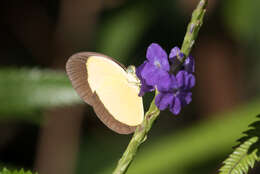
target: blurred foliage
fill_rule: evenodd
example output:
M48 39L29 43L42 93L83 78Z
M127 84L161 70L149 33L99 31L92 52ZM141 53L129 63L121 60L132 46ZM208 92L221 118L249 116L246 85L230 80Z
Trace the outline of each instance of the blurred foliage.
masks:
M260 41L260 31L259 14L260 0L247 0L249 1L241 0L230 0L224 2L222 10L223 21L227 27L227 30L234 40L236 40L240 47L245 48L237 50L240 53L245 57L246 61L244 62L244 66L247 72L247 81L246 85L248 89L249 94L253 96L260 92L260 81L256 80L260 75L260 61L259 57Z
M143 34L147 29L152 18L151 14L151 8L142 2L141 3L137 3L133 5L126 8L122 8L120 12L110 16L107 20L105 20L103 25L102 25L97 45L97 52L101 52L116 58L121 62L125 64L129 55L135 47Z
M1 171L0 170L0 174L33 174L33 173L29 171L25 171L22 169L19 171L16 170L12 171L9 170L5 168Z
M217 119L207 120L193 125L189 128L176 133L157 138L157 140L153 139L151 144L144 144L145 148L140 148L138 154L130 167L128 172L129 174L142 173L158 174L159 173L168 173L189 174L192 172L192 168L204 164L208 164L203 167L197 168L195 173L206 174L215 170L216 172L216 162L218 159L221 164L221 158L223 159L226 154L231 152L231 148L234 144L235 140L241 137L241 132L247 129L248 124L254 121L256 116L259 112L260 101L256 101L240 107L230 112L213 116ZM115 160L119 159L120 155L118 155L117 159L115 158L113 163L110 163L109 167L103 171L96 172L100 174L110 173L116 164ZM211 167L207 162L214 160L215 162ZM89 163L93 165L89 159L84 163Z
M38 111L51 107L58 106L62 106L75 103L80 103L80 99L75 92L72 87L70 82L65 73L50 70L30 69L20 69L11 68L7 69L0 69L0 119L13 117L23 119L31 120L36 121L41 118L34 115Z
M260 29L259 31L260 26L259 19L257 14L259 13L260 1L258 0L251 0L247 1L243 0L230 0L223 3L223 19L227 26L230 28L231 34L234 34L235 38L241 39L244 41L260 41Z

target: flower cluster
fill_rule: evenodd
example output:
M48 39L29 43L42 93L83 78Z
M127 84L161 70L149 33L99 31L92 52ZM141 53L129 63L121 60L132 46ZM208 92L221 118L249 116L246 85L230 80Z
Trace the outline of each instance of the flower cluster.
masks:
M192 99L191 87L192 89L195 84L195 76L192 74L195 70L194 60L191 56L187 57L181 66L179 60L184 58L184 54L179 51L181 50L177 47L175 47L170 51L169 60L167 54L157 43L153 43L148 47L146 56L147 60L141 65L137 68L136 73L141 82L141 87L140 91L139 96L143 96L147 92L157 89L159 92L155 99L155 103L157 107L161 110L165 110L167 107L173 114L178 115L180 112L182 107L190 103ZM173 73L176 67L178 67L178 72Z

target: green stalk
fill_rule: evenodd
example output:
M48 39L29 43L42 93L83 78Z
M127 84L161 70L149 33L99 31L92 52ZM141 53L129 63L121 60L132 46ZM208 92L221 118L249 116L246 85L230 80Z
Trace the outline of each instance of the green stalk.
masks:
M205 0L200 0L200 1L195 10L193 11L191 20L190 21L188 25L187 29L183 42L181 49L181 52L184 53L185 57L185 58L189 55L197 37L199 31L203 23L203 20L205 15L207 3L209 1ZM184 62L185 59L179 61Z
M127 170L135 155L140 144L144 142L146 140L146 136L149 131L151 128L153 123L156 119L160 112L160 110L156 107L155 103L155 99L153 99L153 100L148 111L146 112L144 121L142 123L136 130L134 134L123 155L119 161L117 166L114 171L113 174L124 174Z
M137 128L131 140L122 156L113 172L113 174L125 174L134 157L137 151L139 146L145 141L148 133L152 126L154 122L157 118L160 112L160 110L156 107L155 102L155 97L154 98L149 109L146 113L145 116L143 123ZM185 54L185 58L188 56L194 44L198 34L199 30L202 25L204 16L206 11L205 9L207 4L207 0L200 0L200 1L195 10L193 11L191 20L189 24L188 25L187 29L182 46L181 51L181 52ZM179 60L182 62L186 59L182 59L184 60ZM158 92L156 92L155 96L159 93Z

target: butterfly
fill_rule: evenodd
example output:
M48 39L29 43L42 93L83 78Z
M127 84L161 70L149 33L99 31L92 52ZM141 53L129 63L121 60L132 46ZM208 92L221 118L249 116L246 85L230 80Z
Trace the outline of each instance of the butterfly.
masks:
M144 118L144 113L142 97L138 96L140 89L140 82L135 73L135 66L130 66L127 68L116 60L108 56L99 53L91 52L81 52L73 55L69 58L66 64L66 71L74 89L75 89L78 95L88 104L92 106L97 116L107 127L120 134L129 134L135 131L136 127L141 124Z

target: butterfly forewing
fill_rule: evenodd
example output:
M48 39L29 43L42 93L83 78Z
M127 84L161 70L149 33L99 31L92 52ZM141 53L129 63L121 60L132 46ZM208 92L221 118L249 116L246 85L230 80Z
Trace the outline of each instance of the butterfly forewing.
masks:
M87 103L93 106L94 110L101 121L111 129L119 133L124 134L132 133L135 129L143 120L143 107L142 98L138 96L138 89L129 84L127 80L127 74L125 71L125 67L110 57L98 53L86 52L78 53L70 57L66 66L67 73L72 83L72 85L82 99Z

